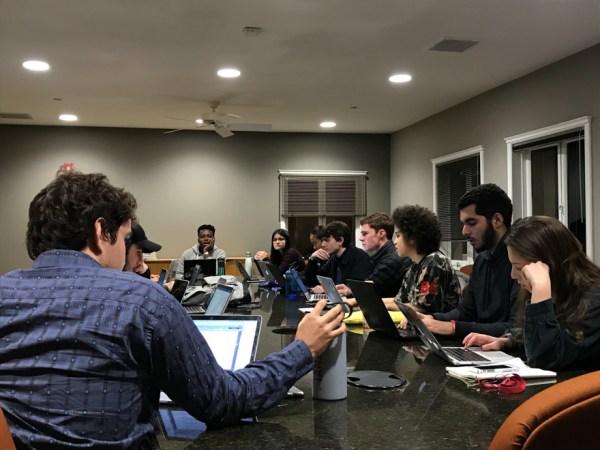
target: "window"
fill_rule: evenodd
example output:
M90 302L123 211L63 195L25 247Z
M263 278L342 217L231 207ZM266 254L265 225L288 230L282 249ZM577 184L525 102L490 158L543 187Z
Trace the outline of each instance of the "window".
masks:
M586 117L505 139L507 140L509 154L509 185L514 193L509 194L513 198L515 218L533 215L546 215L558 218L564 225L568 227L581 242L590 258L592 257L591 195L590 162L589 118Z
M356 226L356 218L366 215L366 190L367 172L308 171L279 171L280 189L280 214L282 222L282 226L287 228L290 233L293 245L303 254L307 254L313 251L308 238L311 230L317 225L324 225L334 220L346 222L353 231Z
M468 190L482 183L482 169L483 147L477 147L454 153L450 155L432 160L433 168L434 192L434 209L442 226L442 249L452 260L469 261L473 260L472 247L468 246L462 234L462 226L457 208L458 199Z

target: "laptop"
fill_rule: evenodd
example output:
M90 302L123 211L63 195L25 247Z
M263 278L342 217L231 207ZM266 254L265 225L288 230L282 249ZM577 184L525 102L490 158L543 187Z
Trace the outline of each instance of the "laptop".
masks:
M377 292L373 283L369 282L348 279L347 283L363 313L364 317L370 328L378 332L395 339L419 339L418 335L413 329L407 330L398 329L390 316L389 312Z
M165 281L166 282L168 282L175 278L177 270L181 261L179 259L175 259L171 261Z
M192 260L184 260L184 271L183 278L190 281L193 275L194 269L197 265L199 268L197 274L197 278L201 279L208 276L217 276L217 259L194 259Z
M180 279L175 279L174 282L173 286L170 292L173 297L174 297L181 303L182 300L188 286L189 282L188 280Z
M257 261L257 264L260 268L262 273L265 278L271 285L274 283L280 287L282 292L285 290L285 278L277 266L271 263L264 261Z
M206 341L219 365L224 369L233 371L244 367L255 360L261 327L261 315L238 315L234 316L224 315L217 316L206 315L191 318ZM168 407L170 408L161 407L159 411L163 431L167 439L193 439L206 430L206 425L179 408ZM161 403L169 403L170 399L161 392ZM255 421L257 418L247 418L242 421Z
M513 359L513 357L503 352L497 351L484 351L473 348L455 347L442 347L431 331L426 326L419 317L415 310L406 304L401 303L397 305L408 321L419 333L422 341L432 352L453 365L478 365L501 362Z
M303 282L300 275L298 271L294 269L290 269L290 272L295 282L305 297L307 302L316 302L320 300L329 300L329 296L326 294L311 294Z
M188 314L196 314L219 315L223 314L232 298L235 287L227 284L218 283L206 301L200 301L200 304L185 304L189 298L187 294L184 301L182 301L182 305ZM201 290L196 292L204 293L206 288L201 288ZM205 304L204 308L201 304ZM204 297L207 296L205 292Z
M328 295L329 299L328 304L335 306L337 303L341 304L344 311L346 313L350 312L347 305L343 300L338 291L334 282L331 278L317 275L317 279L322 287L324 288Z
M260 277L252 277L245 269L244 264L242 264L242 262L238 260L234 260L234 262L237 266L238 270L243 277L245 282L252 283L257 283L265 281L264 278Z

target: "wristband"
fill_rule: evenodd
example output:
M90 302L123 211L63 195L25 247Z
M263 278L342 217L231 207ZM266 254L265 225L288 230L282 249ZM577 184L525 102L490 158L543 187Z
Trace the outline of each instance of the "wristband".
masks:
M455 320L451 320L450 322L452 326L452 333L453 335L456 334L456 322Z

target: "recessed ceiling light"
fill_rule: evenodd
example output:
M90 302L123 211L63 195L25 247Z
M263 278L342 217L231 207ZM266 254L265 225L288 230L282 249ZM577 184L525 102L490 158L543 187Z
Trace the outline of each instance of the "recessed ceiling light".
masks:
M221 69L217 72L218 76L225 78L236 78L240 76L241 72L238 70L234 68L225 68Z
M43 61L35 60L29 60L24 62L23 61L22 66L26 69L32 71L46 71L50 69L50 65L47 63Z
M73 114L61 114L59 117L59 119L63 121L70 122L77 121L78 119L79 118L75 115Z
M203 119L201 118L199 118L195 120L195 123L198 125L200 125L204 123Z
M407 74L395 74L389 77L389 81L393 83L405 83L411 81L412 77L411 75Z
M321 122L320 125L323 128L331 128L336 127L336 122L330 121L323 121L325 122Z

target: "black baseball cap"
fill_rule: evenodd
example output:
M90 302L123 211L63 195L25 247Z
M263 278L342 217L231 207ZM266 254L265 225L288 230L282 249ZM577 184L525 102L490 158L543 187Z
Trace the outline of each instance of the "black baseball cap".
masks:
M144 253L150 253L158 251L162 248L162 246L147 239L144 229L137 223L132 225L132 232L130 240L131 243L136 245L141 248Z

